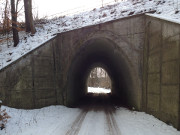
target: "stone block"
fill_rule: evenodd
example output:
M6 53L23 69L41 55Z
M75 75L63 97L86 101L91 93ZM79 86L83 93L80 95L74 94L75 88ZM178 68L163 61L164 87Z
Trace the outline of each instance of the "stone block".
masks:
M53 45L54 53L55 57L59 58L60 56L60 52L59 54L60 50L60 42L59 44L57 40L59 39L54 39L53 41Z
M99 23L100 29L100 30L104 30L113 31L113 27L114 28L111 22L106 22L108 23L100 24Z
M128 35L129 32L128 32L130 28L130 22L131 24L130 20L122 19L124 20L118 21L113 22L113 32L118 34L121 35Z
M163 21L162 29L162 33L163 39L166 39L173 36L179 35L180 31L180 28L178 24L173 23L165 21Z
M140 51L143 49L144 43L144 34L146 33L142 33L140 34L134 34L131 39L131 43L133 46L133 50Z
M179 107L179 85L171 85L173 86L169 85L171 86L162 86L161 95L161 111L167 114L173 115L177 117L178 117Z
M35 78L34 81L34 88L37 89L51 89L55 88L55 78L48 76L50 77L46 76L48 77Z
M140 33L145 32L145 16L136 16L138 17L134 17L130 18L130 24L129 33L127 34Z
M148 24L150 20L149 31L151 36L154 34L159 33L160 34L162 29L161 26L162 26L162 22L156 18L150 18L149 21L147 21Z
M33 92L31 91L24 91L26 90L22 91L17 91L11 90L13 91L9 91L8 96L6 98L6 103L9 107L10 106L18 108L28 108L26 109L32 108L34 107L33 96Z
M49 98L47 99L40 99L36 100L35 105L36 108L39 108L52 105L56 105L57 103L56 102L56 98Z
M5 87L0 86L0 100L4 101L6 96L5 97L5 92L7 92L7 88Z
M118 45L122 50L124 52L127 54L132 55L130 54L132 51L132 45L128 43L131 43L131 39L130 36L120 36L118 40L120 40L116 43L118 43Z
M162 84L178 84L179 82L179 61L171 61L169 62L163 63L162 66Z
M14 86L13 85L14 90L18 91L27 90L29 89L30 90L34 89L33 88L33 82L32 78L29 78L22 76L18 78Z
M158 112L159 110L160 99L159 95L153 94L148 94L147 101L147 107L148 111L153 111Z
M161 54L157 53L151 56L149 56L148 61L148 71L149 73L153 73L156 72L154 73L160 72L160 55Z
M161 44L161 24L162 26L161 22L155 19L151 18L152 19L148 19L147 23L151 22L150 23L150 25L148 24L145 24L148 26L149 25L149 27L146 28L148 28L147 31L148 32L147 35L147 39L149 43L149 47L150 53L156 48L160 48Z
M43 57L41 56L48 57L53 57L53 49L52 44L53 46L53 40L51 40L49 41L43 45L39 48L34 51L33 54L33 55L37 57L39 56Z
M6 69L5 74L6 74L3 79L3 85L6 86L10 87L10 88L18 90L23 89L31 89L32 87L32 70L31 66L25 66L27 65L21 66L20 67L17 63L17 65L14 65L10 68Z
M6 73L7 72L3 71L1 72L0 73L0 87L3 86L5 86L4 83L6 77Z
M35 91L35 95L36 99L45 99L52 98L56 98L56 93L55 89L45 89L41 90L37 90Z
M148 84L147 82L148 86L147 88L148 90L147 89L148 93L155 94L159 94L160 92L160 74L149 74L148 77Z
M90 36L91 34L95 34L97 31L101 29L101 25L105 25L103 24L98 24L96 25L95 25L84 27L80 29L78 29L75 31L73 31L69 32L73 34L73 41L74 39L73 43L77 42L78 41L79 42L80 41L81 43L82 39L84 40Z
M35 68L39 66L40 67L45 67L43 66L48 67L50 67L48 68L53 67L54 61L52 57L51 57L37 56L39 57L34 56L34 64Z
M149 37L148 41L149 39L149 47L150 53L154 51L157 51L155 50L153 49L157 49L158 50L160 47L162 43L161 40L161 33L156 32L158 33L154 33Z
M52 75L53 72L54 74L54 63L53 59L52 59L48 57L37 57L36 59L35 57L34 64L34 76L47 76Z
M163 56L163 61L167 61L177 59L179 58L179 35L174 37L168 38L168 40L163 41L163 54L162 52Z
M59 58L55 58L55 63L56 73L59 72L60 72L61 68L61 62Z
M64 89L59 89L61 88L57 89L57 103L60 104L64 104L63 90Z

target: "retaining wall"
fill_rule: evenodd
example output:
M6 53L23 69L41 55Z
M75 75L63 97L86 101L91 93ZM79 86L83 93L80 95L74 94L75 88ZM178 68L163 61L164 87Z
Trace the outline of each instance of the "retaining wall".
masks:
M149 16L146 16L146 40L144 48L144 59L143 92L143 107L145 111L151 114L168 123L172 123L176 128L180 128L180 86L179 88L180 82L180 25L175 23L164 20Z

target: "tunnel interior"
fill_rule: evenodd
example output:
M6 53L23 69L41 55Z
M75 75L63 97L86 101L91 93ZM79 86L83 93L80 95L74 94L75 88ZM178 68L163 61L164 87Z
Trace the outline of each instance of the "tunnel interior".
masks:
M66 101L66 105L70 107L76 106L86 94L87 92L87 80L89 75L91 71L94 67L101 67L106 70L111 80L111 96L117 99L120 104L128 106L128 96L129 92L133 89L133 84L132 79L130 73L129 66L125 56L124 57L123 53L116 44L112 41L106 38L98 38L96 39L92 39L83 44L77 52L72 61L69 71L67 84Z

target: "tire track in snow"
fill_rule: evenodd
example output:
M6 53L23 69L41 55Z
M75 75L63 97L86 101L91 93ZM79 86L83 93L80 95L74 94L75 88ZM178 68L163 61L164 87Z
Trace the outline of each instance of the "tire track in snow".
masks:
M109 134L107 135L121 135L121 133L116 121L114 117L112 108L108 107L105 111L106 117L108 128L108 129Z
M78 116L72 124L71 128L67 131L66 135L78 135L78 134L80 130L85 117L88 111L84 111L84 109Z

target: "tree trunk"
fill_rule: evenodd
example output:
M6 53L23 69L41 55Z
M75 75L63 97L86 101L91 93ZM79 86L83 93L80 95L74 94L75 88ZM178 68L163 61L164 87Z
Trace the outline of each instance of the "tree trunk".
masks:
M4 13L4 18L3 22L4 20L3 24L3 28L5 35L7 31L7 9L8 1L6 0L5 8Z
M25 18L26 32L31 32L33 35L36 31L34 24L32 13L32 0L24 0L24 4L25 14Z
M6 0L5 3L4 15L3 22L3 34L8 34L6 33L10 31L10 29L9 16L8 17L9 13L8 15L10 8L8 7L9 3L8 2L10 1Z
M13 35L14 47L16 47L19 42L19 37L17 27L17 14L15 8L15 0L11 0L11 11L12 21L12 25Z

